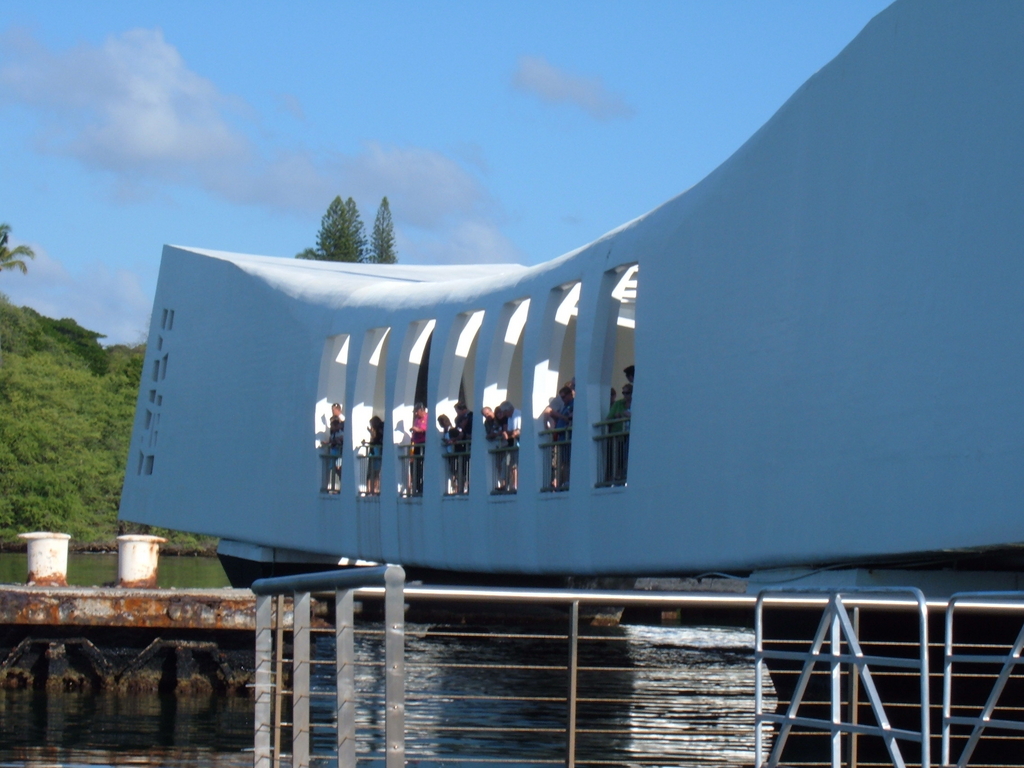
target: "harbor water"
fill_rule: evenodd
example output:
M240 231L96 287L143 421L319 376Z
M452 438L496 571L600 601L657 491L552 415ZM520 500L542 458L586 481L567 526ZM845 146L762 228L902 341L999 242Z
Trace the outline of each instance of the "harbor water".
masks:
M577 765L671 765L739 768L753 763L753 633L747 628L627 625L616 627L580 627L576 754ZM406 755L409 766L551 765L564 763L567 689L565 627L409 623L406 627ZM253 701L245 695L124 694L19 690L0 690L0 768L32 766L245 766L252 765ZM357 622L357 725L361 765L375 765L383 747L383 652L379 623ZM333 751L333 663L313 664L313 753L324 757ZM217 586L219 566L212 558L161 558L160 573L163 586ZM113 579L103 555L73 555L68 574L71 583L105 583ZM313 658L334 659L333 632L313 636ZM5 554L1 581L22 581L24 575L10 573L12 555ZM202 576L202 585L181 574L179 564ZM313 761L330 766L330 758Z

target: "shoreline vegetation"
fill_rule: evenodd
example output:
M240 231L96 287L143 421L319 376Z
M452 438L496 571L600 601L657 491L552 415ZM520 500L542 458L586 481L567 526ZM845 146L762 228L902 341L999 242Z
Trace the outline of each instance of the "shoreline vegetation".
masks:
M116 552L116 536L129 533L149 533L169 538L161 548L162 554L212 555L217 539L120 521L117 517L146 344L102 346L102 334L83 328L73 318L51 319L28 307L16 307L0 292L0 552L23 551L26 545L16 535L23 532L52 531L71 534L70 550L78 552Z

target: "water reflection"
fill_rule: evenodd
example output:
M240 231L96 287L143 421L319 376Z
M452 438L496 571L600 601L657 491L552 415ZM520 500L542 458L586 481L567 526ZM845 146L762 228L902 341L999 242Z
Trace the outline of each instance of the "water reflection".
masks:
M737 766L753 763L753 711L752 632L742 629L631 627L586 630L579 646L577 763ZM407 626L407 756L412 766L562 763L565 758L567 646L560 628L456 627L417 625ZM253 722L252 701L245 697L116 696L107 694L0 691L0 767L63 764L168 766L250 766ZM383 652L379 626L362 626L356 637L359 749L362 759L383 749ZM313 753L331 754L335 743L333 697L313 697ZM333 691L334 663L313 666L314 690ZM314 656L333 659L333 635L314 635ZM530 636L512 639L511 631Z
M580 639L577 716L577 763L662 761L682 765L733 766L753 763L753 713L752 632L742 629L631 627L591 629ZM524 763L564 761L568 682L566 639L537 629L424 627L410 626L407 637L407 757L443 765L445 760ZM357 717L361 754L382 750L383 646L379 635L357 635L357 687L361 704ZM313 698L314 753L330 754L334 743L332 699ZM314 688L333 690L333 666L314 667ZM316 639L322 658L333 658L333 639L327 634ZM520 632L531 636L511 639L505 635Z
M177 697L166 695L117 695L72 692L57 694L35 691L0 691L0 765L26 765L41 761L97 765L134 764L175 766L196 765L198 756L237 755L251 746L253 722L251 701L246 697Z

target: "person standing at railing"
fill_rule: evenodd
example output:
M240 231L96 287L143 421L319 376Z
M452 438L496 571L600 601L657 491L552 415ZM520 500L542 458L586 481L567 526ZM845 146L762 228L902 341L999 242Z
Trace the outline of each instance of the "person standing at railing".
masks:
M551 448L550 460L551 464L550 486L552 490L564 489L568 486L570 473L571 445L571 431L574 408L574 390L575 378L561 387L557 398L553 398L550 404L543 412L546 430L550 432Z
M367 495L379 495L384 432L384 422L379 416L373 415L369 421L367 429L369 433L367 475Z
M327 490L329 493L336 494L340 492L340 479L342 460L341 456L344 439L344 419L340 403L333 403L332 412L328 426L328 434L327 439L321 442L321 447L328 449L328 455L336 457L331 465L330 473Z
M422 495L423 485L423 459L428 423L428 412L426 406L422 403L415 403L413 411L413 421L411 429L411 443L409 469L410 475L407 487L414 495Z
M607 417L607 433L618 435L608 440L606 447L606 478L614 483L621 483L625 481L627 473L631 409L631 405L633 390L633 383L628 383L622 386L622 398L613 403Z
M626 420L618 423L609 425L609 432L617 432L622 430L624 423L628 427L628 420L631 414L631 403L633 391L633 385L627 382L622 389L622 398L613 403L609 411L607 418L608 421L619 420Z
M467 442L472 439L473 421L473 412L469 410L466 404L460 401L455 404L456 417L454 422L454 426L457 431L460 444L456 446L456 452L466 452L468 448Z
M522 417L521 411L508 401L503 401L494 412L499 436L508 448L517 450L507 450L503 452L504 464L503 471L505 491L517 491L518 459L518 448L521 431Z

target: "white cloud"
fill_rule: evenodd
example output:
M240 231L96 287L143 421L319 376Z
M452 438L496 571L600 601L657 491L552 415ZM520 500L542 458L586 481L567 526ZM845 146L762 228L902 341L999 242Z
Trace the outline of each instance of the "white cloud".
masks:
M142 289L138 275L126 270L113 270L101 263L85 265L72 272L60 261L51 257L40 245L30 244L37 257L29 262L27 275L5 271L0 273L0 292L6 294L12 303L19 306L29 306L44 315L55 318L71 317L82 326L105 335L104 344L135 343L142 339L148 331L152 297Z
M167 198L168 185L195 187L234 203L305 214L321 214L337 193L361 202L369 227L381 197L388 195L398 231L406 230L404 255L423 261L444 250L435 247L439 238L463 238L466 231L488 234L475 239L491 246L481 250L481 259L499 261L516 249L499 231L500 208L479 180L464 165L439 152L425 148L388 146L370 142L354 155L319 153L298 149L261 151L249 136L262 134L250 107L238 99L222 94L212 82L190 70L176 48L167 42L160 31L138 29L108 39L100 47L82 46L55 53L25 34L7 34L0 46L0 104L18 104L34 112L41 121L38 150L72 157L88 167L112 173L111 195L118 202ZM285 94L281 105L299 116L302 104Z
M30 38L22 36L9 40L8 62L0 69L0 90L8 100L19 102L47 117L46 129L40 140L43 150L70 155L90 166L129 175L152 175L183 182L209 164L244 159L250 150L247 140L225 120L232 101L222 96L211 82L188 70L178 51L164 40L160 30L133 30L109 39L97 49L83 45L55 55Z
M634 110L620 96L609 92L600 78L574 75L556 67L542 57L522 56L519 60L512 82L515 88L535 95L547 104L569 104L577 107L595 119L603 121L633 116Z

